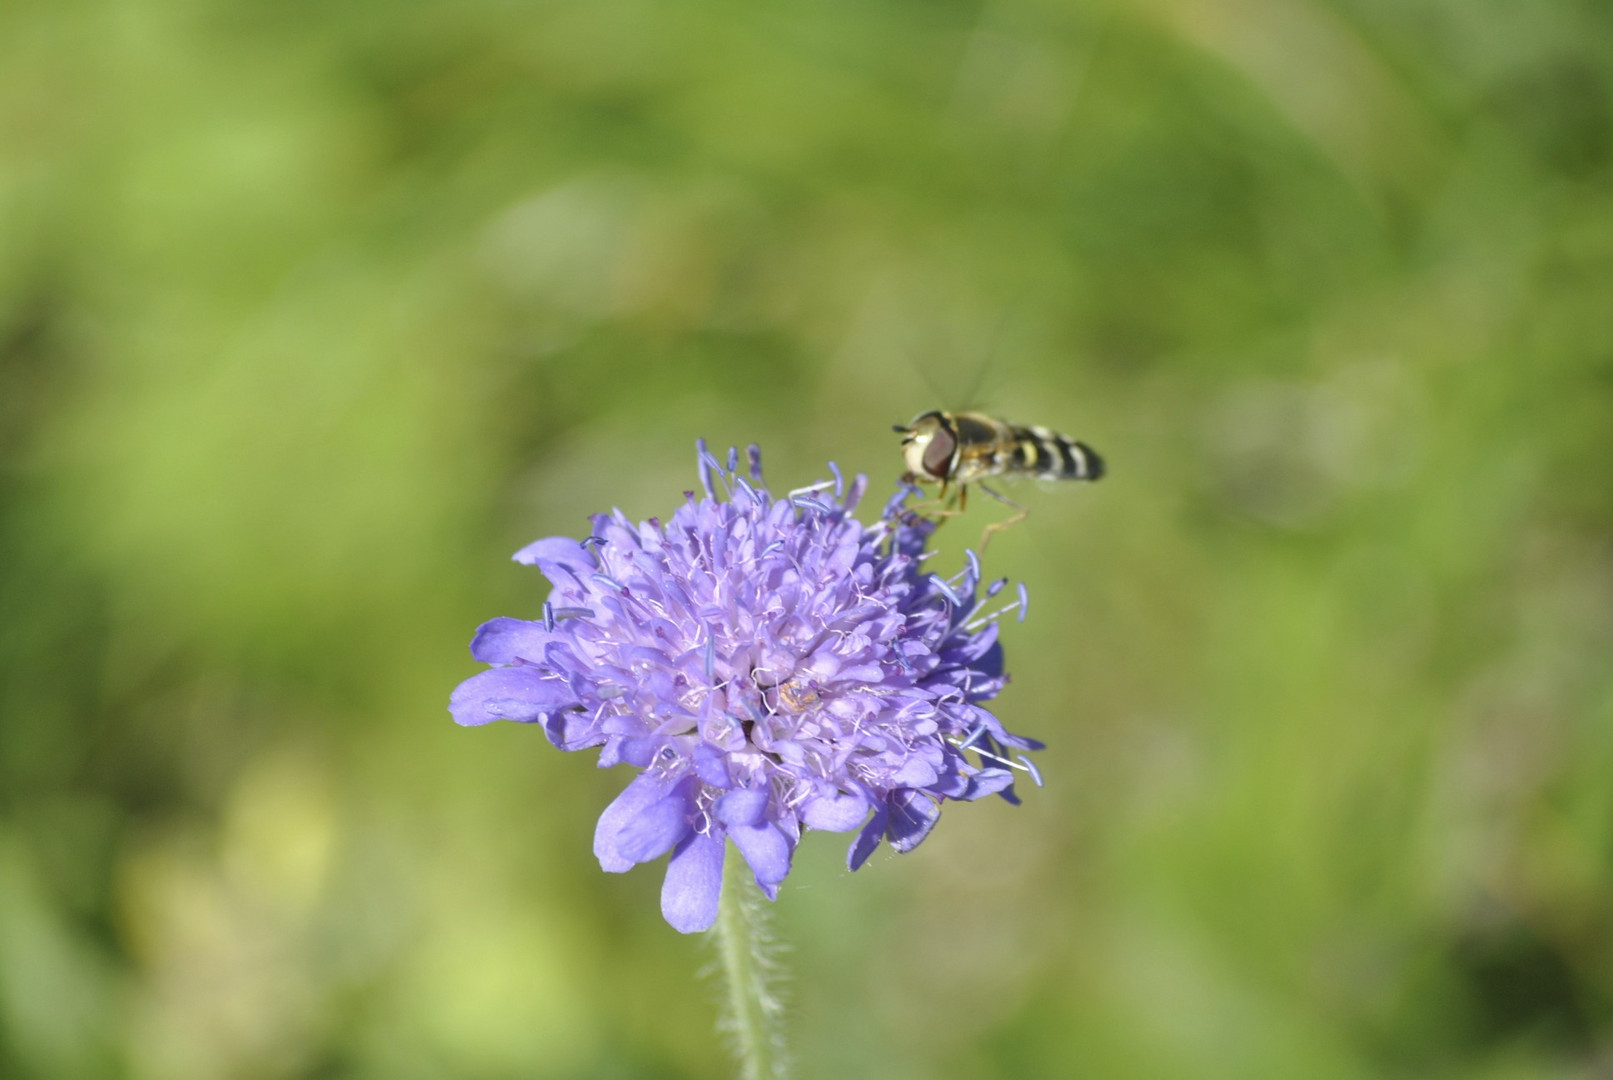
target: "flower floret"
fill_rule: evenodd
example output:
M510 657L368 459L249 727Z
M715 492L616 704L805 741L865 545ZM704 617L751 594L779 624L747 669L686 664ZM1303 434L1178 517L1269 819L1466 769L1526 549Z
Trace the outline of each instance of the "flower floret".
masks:
M540 619L497 618L481 626L470 646L474 659L492 666L456 688L449 708L459 724L477 725L500 719L539 724L560 750L600 747L600 767L624 763L641 771L599 818L594 849L603 869L615 873L671 853L661 901L666 920L683 932L706 929L715 918L727 841L731 839L769 899L787 876L803 828L857 833L847 857L855 871L885 839L899 852L915 848L936 825L942 801L1014 796L1012 768L1034 769L1008 754L1042 745L1011 733L982 705L1007 683L997 622L1004 613L1024 610L1025 596L989 615L980 614L1005 583L983 584L977 557L951 579L925 571L925 543L934 526L905 508L911 489L900 492L877 521L866 526L853 515L868 485L861 475L848 484L832 464L833 479L774 499L763 483L758 450L750 448L748 480L732 450L725 465L699 445L703 499L692 493L664 525L654 519L634 526L619 511L595 516L589 538L543 538L516 552L516 561L537 567L553 587Z

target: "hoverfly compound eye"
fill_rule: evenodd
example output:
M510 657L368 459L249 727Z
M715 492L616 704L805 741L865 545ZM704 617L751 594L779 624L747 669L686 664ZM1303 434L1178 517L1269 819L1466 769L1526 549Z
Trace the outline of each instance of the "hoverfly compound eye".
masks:
M946 479L950 475L952 459L957 445L956 438L948 428L937 426L923 452L923 467L926 472L939 479Z

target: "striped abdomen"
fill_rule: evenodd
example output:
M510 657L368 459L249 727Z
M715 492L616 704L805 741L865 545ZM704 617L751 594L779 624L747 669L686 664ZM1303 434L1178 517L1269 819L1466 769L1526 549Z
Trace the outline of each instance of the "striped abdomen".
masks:
M1034 425L1027 426L1011 425L1014 446L1012 456L1014 471L1028 473L1041 478L1059 480L1098 480L1104 475L1104 464L1100 456L1088 446L1045 427Z

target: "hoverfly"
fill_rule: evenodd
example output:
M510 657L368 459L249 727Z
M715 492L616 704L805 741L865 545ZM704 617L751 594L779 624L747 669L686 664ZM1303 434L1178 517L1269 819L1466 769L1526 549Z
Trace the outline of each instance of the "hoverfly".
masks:
M983 413L934 410L917 415L909 424L892 426L903 437L904 457L908 470L902 478L907 483L940 483L941 516L949 516L966 509L968 485L974 483L993 498L1018 511L1011 519L986 526L981 541L984 549L992 534L1025 519L1029 510L981 482L994 477L1030 476L1042 479L1096 481L1105 474L1104 460L1089 446L1045 427L1015 425ZM957 509L950 509L949 488L955 484Z

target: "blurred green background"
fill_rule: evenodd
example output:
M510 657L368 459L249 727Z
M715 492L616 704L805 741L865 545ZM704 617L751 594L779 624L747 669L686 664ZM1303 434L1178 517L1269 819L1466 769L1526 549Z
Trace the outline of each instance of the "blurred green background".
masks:
M813 482L831 457L887 495L900 467L890 425L928 407L973 405L1063 429L1105 452L1111 479L1067 491L1016 487L1032 517L991 544L987 568L1030 583L1031 619L1008 630L1007 724L1050 743L1025 806L953 804L921 850L845 872L846 837L810 834L775 910L793 955L791 1032L802 1078L1607 1078L1613 1066L1613 8L1586 0L1148 0L1113 6L1033 0L611 0L563 5L496 0L10 0L0 7L0 1074L9 1077L687 1078L725 1076L703 946L661 922L658 867L607 877L590 854L593 818L627 780L514 725L458 730L444 709L479 621L537 612L544 584L508 554L601 508L664 516L695 483L693 441L763 444L775 489ZM940 536L949 563L996 512L987 502Z

